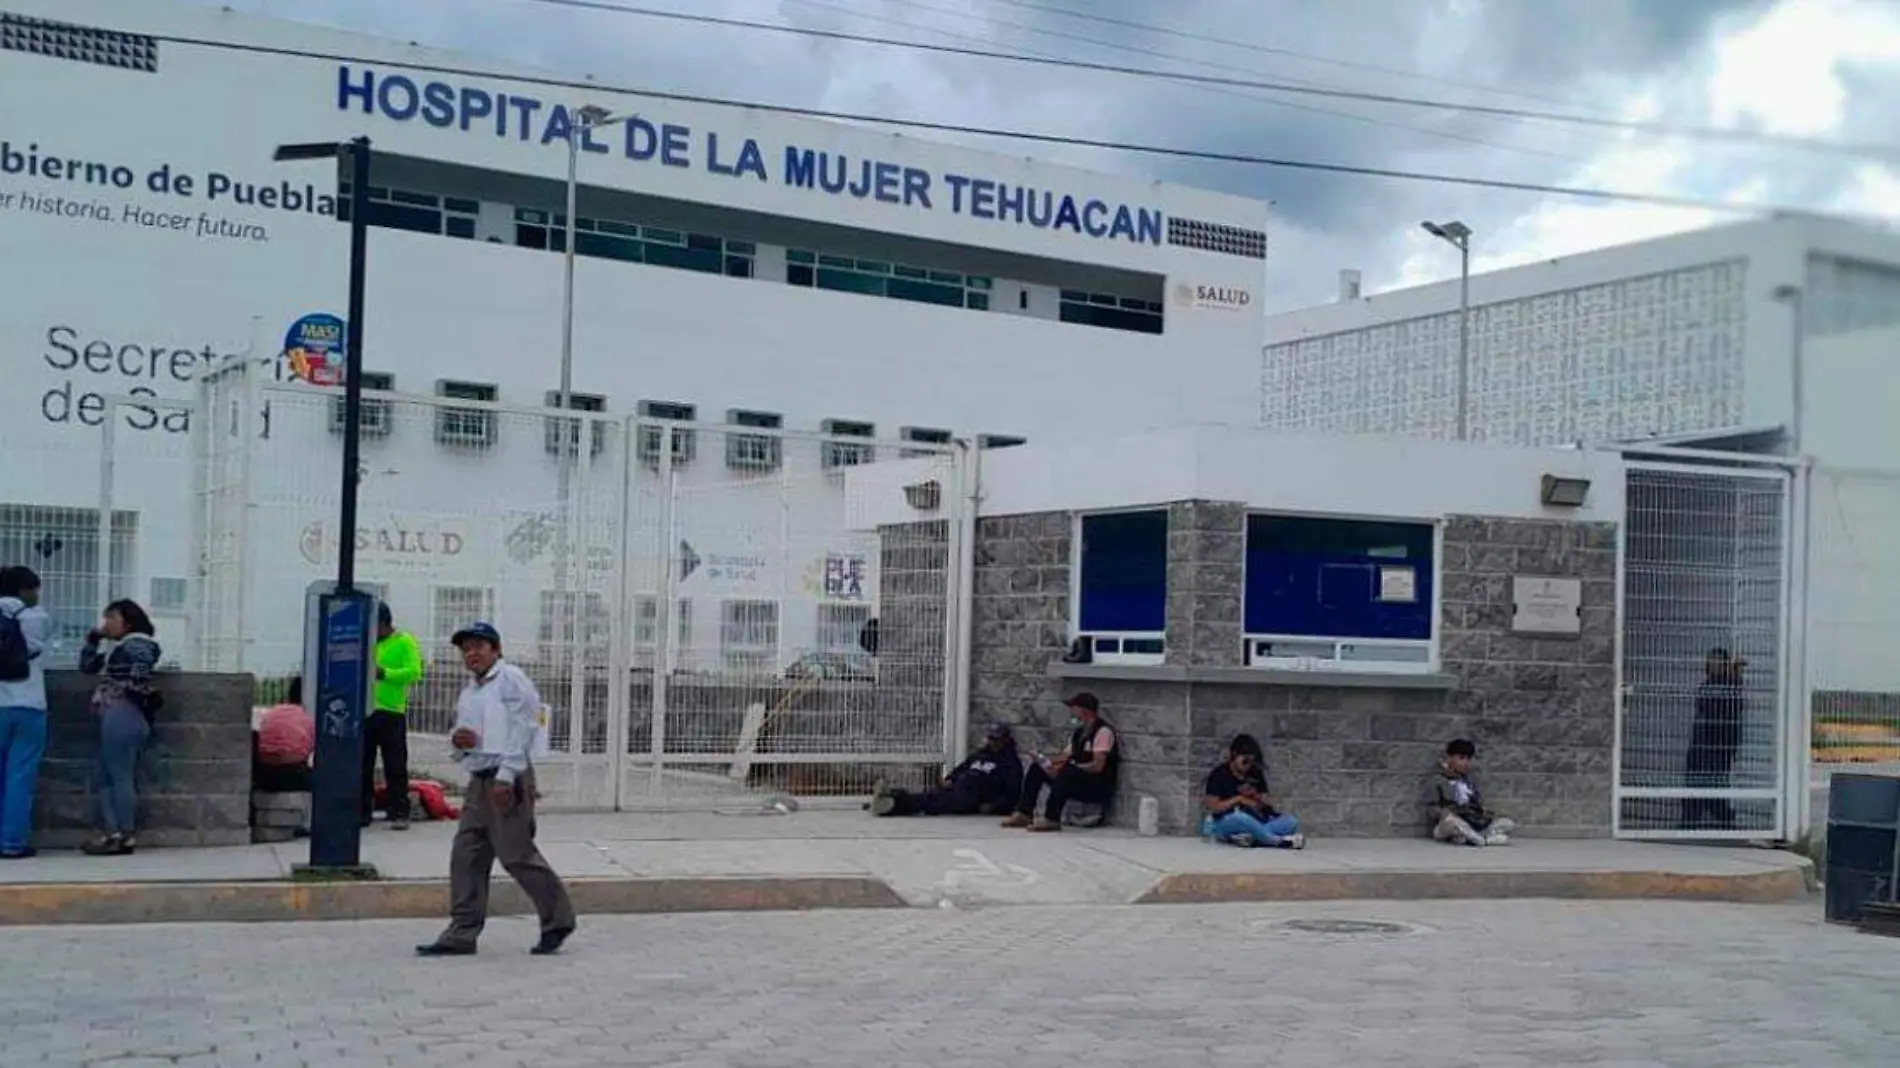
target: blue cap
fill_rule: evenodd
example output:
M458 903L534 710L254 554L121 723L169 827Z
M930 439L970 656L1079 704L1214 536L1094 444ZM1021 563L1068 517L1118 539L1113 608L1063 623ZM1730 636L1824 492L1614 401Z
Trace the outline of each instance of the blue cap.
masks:
M455 632L451 639L451 644L459 649L466 642L472 640L484 641L498 648L501 646L501 634L491 623L477 621Z

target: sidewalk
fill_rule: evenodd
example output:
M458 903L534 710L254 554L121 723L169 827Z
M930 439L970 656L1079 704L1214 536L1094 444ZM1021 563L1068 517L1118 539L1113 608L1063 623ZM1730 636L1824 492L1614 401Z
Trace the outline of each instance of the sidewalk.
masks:
M610 913L877 907L973 908L1004 905L1149 904L1372 898L1673 898L1753 902L1797 900L1810 891L1812 869L1802 857L1770 850L1621 842L1520 839L1501 849L1458 848L1422 840L1314 839L1304 851L1236 849L1185 838L1142 838L1113 829L1045 835L1003 830L988 818L877 820L859 812L807 811L788 815L646 814L547 815L541 819L540 842L551 863L569 879L581 912ZM446 868L452 824L425 823L399 834L379 825L365 834L363 856L384 878L372 883L326 884L293 881L291 867L307 859L307 842L214 849L157 850L122 859L56 854L0 865L0 925L437 917L446 911ZM523 901L497 869L497 909L522 911Z

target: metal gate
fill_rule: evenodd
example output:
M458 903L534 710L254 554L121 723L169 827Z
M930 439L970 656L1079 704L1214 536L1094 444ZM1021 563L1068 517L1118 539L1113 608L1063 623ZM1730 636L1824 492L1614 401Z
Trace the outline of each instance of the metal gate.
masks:
M937 770L955 750L964 528L966 452L960 443L876 440L867 426L833 425L824 433L517 407L467 397L421 397L390 391L366 392L359 484L358 575L421 641L430 666L411 703L412 759L419 769L452 775L445 742L463 673L448 637L472 620L489 619L503 632L505 655L531 675L552 712L552 754L539 763L539 782L551 806L589 809L747 806L769 797L840 798L864 794L877 777ZM241 363L204 379L196 446L199 662L281 681L300 666L302 590L334 573L341 431L340 390L280 382L268 363Z
M1787 837L1792 728L1801 714L1799 672L1790 663L1791 580L1794 559L1792 477L1781 469L1635 462L1627 468L1627 511L1621 567L1623 622L1616 781L1616 832L1625 837L1693 839L1777 839Z

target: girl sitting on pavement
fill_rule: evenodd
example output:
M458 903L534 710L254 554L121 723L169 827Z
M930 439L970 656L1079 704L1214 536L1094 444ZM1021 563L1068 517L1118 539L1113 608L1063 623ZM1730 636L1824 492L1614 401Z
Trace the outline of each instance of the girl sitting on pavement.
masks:
M1209 772L1205 785L1203 833L1214 840L1243 847L1304 848L1306 838L1298 832L1298 821L1293 815L1277 812L1270 802L1264 774L1264 758L1260 744L1250 735L1240 734L1233 739L1222 762Z

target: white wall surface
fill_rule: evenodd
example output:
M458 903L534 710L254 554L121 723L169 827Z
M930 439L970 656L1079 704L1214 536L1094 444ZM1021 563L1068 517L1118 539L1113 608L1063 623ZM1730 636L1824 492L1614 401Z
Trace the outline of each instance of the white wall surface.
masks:
M1029 445L982 454L982 515L1101 510L1193 499L1239 501L1259 510L1354 517L1434 519L1453 514L1621 522L1624 506L1622 460L1613 454L1585 450L1525 448L1370 437L1345 438L1291 435L1247 427L1210 426L1159 430L1107 440L1091 438ZM870 525L926 519L903 502L901 487L922 474L895 468L851 473L854 522ZM1591 480L1588 503L1581 509L1545 508L1540 501L1540 481L1544 473Z
M1900 402L1900 327L1887 327L1806 339L1803 350L1804 378L1804 452L1823 465L1877 468L1900 472L1900 419L1895 418Z
M1777 290L1811 288L1810 256L1900 265L1900 237L1877 230L1815 220L1779 219L1724 226L1471 277L1473 437L1537 444L1750 426L1779 426L1792 423L1798 301L1777 296ZM1388 432L1449 437L1455 418L1459 282L1449 281L1269 317L1262 383L1262 414L1269 425L1341 432ZM1330 385L1297 373L1301 343L1330 345L1341 381ZM1383 370L1377 377L1351 359L1362 357Z

